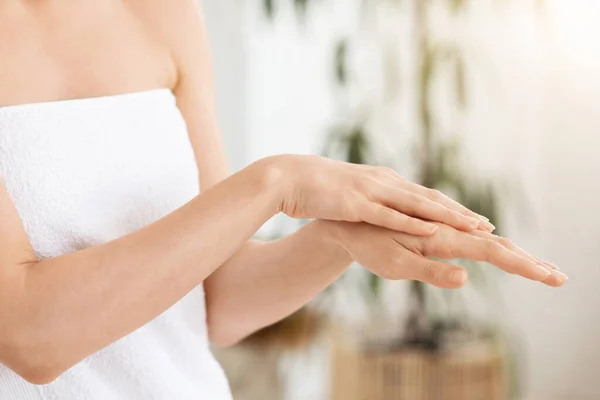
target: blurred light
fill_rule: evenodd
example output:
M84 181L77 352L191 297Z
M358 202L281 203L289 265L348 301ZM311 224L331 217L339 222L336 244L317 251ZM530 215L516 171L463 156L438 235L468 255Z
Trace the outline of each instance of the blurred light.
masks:
M572 58L576 61L584 63L600 61L600 41L597 40L600 35L600 0L554 0L549 2L554 26L559 46L566 56Z

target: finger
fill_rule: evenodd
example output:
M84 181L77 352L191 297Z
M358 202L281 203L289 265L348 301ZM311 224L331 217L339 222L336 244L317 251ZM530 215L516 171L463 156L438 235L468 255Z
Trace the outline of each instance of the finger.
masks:
M490 232L492 232L496 229L494 225L490 223L488 218L480 215L470 210L466 207L439 191L430 189L423 186L404 179L397 174L397 172L390 168L376 167L375 170L380 176L384 175L391 179L402 188L407 189L430 199L443 205L448 208L466 216L477 219L479 222L479 229Z
M524 258L539 265L540 266L547 269L552 274L542 282L550 286L558 287L564 285L568 277L563 273L559 271L557 267L552 264L543 261L531 255L522 249L509 239L481 232L473 232L474 235L492 240L494 240L500 244Z
M420 195L406 190L388 186L384 186L385 188L381 194L380 197L385 205L411 216L431 221L443 223L463 231L470 232L476 230L479 225L479 220L465 215L450 209L439 203Z
M543 261L529 254L509 239L481 232L474 232L473 234L481 237L485 237L496 241L510 250L531 261L536 263L540 266L546 268L551 274L547 279L542 282L548 285L556 287L563 286L568 278L564 273L558 271L557 267L552 264Z
M400 179L402 187L415 193L419 194L443 205L448 208L470 217L474 218L478 220L480 229L490 232L495 231L495 226L489 222L489 219L476 213L439 191L430 189L409 181Z
M409 216L387 207L380 204L368 202L364 207L360 215L361 220L370 224L396 231L418 236L429 236L435 233L438 228L435 224L423 221Z
M532 280L544 282L552 273L546 268L529 259L518 254L492 239L487 239L479 237L472 233L464 236L470 236L469 243L465 242L455 248L453 253L457 257L470 259L476 261L482 261L487 262L496 266L511 274L516 274Z
M430 284L439 288L454 289L464 286L468 279L468 274L463 268L453 265L429 259L415 254L411 252L406 252L406 259L402 261L413 266L408 274L407 279L418 280Z
M550 268L554 270L560 270L560 268L554 264L544 260L540 259L536 257L535 257L537 261L541 262L542 263Z
M556 266L552 264L539 259L536 257L530 255L519 247L514 244L510 240L502 238L508 244L513 244L509 248L523 256L527 255L540 265L548 269L551 274L552 275L542 282L545 284L554 287L559 287L564 285L569 278L567 275L560 271Z

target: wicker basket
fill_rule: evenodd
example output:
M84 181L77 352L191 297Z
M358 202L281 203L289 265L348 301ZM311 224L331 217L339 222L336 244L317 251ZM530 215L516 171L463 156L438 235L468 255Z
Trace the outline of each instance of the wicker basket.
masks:
M506 400L503 361L501 353L493 343L482 342L464 346L459 349L448 351L442 354L416 350L402 350L394 352L370 352L339 344L333 347L332 362L332 400Z

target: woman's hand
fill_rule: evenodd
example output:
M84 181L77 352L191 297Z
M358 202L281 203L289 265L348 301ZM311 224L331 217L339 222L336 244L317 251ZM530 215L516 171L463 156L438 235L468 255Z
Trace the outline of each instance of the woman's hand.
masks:
M294 218L309 218L353 222L366 222L370 224L413 235L426 236L433 234L439 227L429 221L444 223L461 231L470 232L478 229L490 232L495 228L483 217L476 214L437 191L431 190L403 179L391 169L345 163L315 156L305 156L285 155L267 158L261 161L273 169L283 172L283 198L279 210Z
M434 257L449 260L459 258L488 262L510 273L515 274L556 287L563 285L568 278L558 270L556 266L533 257L508 240L483 231L463 232L439 223L436 233L428 237L419 237L365 224L330 222L323 221L334 239L339 244L349 253L351 257L373 273L383 278L395 280L403 279L418 280L443 288L459 288L467 282L467 273L463 268L427 258Z

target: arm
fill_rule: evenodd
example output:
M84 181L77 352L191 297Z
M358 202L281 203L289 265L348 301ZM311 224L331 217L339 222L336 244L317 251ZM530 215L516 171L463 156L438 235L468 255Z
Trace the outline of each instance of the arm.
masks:
M248 243L204 283L208 293L208 311L209 334L215 344L225 346L233 344L260 328L267 326L287 316L308 302L343 273L353 259L381 278L394 280L407 279L418 280L441 288L454 289L463 286L468 279L464 268L432 260L427 257L449 259L462 258L488 262L508 272L555 287L562 286L567 278L552 264L536 259L508 240L484 231L462 232L442 223L434 235L421 237L392 231L368 224L324 221L313 221L294 234L271 243Z
M304 226L296 233L273 242L250 241L233 257L205 281L205 289L207 294L208 326L211 341L220 346L232 345L257 330L276 322L300 308L338 278L353 260L344 249L335 243L324 221L314 221Z
M448 223L472 231L480 224L477 220L409 190L410 184L379 169L356 166L315 157L283 156L260 161L223 181L222 155L210 153L220 147L218 139L211 137L213 130L207 129L209 136L197 136L192 143L208 145L201 151L212 163L200 178L208 181L202 194L169 215L142 229L106 244L45 260L36 259L16 210L5 188L0 184L0 362L35 384L48 382L79 361L140 327L163 312L209 276L235 254L263 223L279 211L297 217L369 223L416 235L431 235L439 228L423 219ZM255 269L248 278L274 282L283 276L275 268L297 240L310 248L336 252L333 248L323 246L304 230L292 239L273 244L269 269ZM190 69L182 68L181 79L176 91L181 108L189 114L195 98L184 87L193 87ZM211 127L212 107L200 105L199 117L187 116L193 133L204 126ZM314 291L332 279L338 271L319 276L322 281L299 286L304 291ZM221 290L239 287L243 275L227 279ZM305 259L317 267L337 257ZM264 323L282 317L283 309L258 321ZM233 263L240 272L248 256ZM174 55L184 64L195 56ZM194 14L185 8L180 22ZM266 256L265 251L252 255L255 261ZM271 296L286 293L281 284ZM252 293L248 291L237 301L246 301ZM291 295L306 298L307 294L293 291ZM297 307L300 301L295 300L287 308ZM298 272L302 274L298 264L290 263ZM432 194L423 188L417 188L423 193ZM263 303L274 299L265 297Z
M231 258L262 224L280 210L291 216L306 215L310 218L370 223L417 235L431 235L437 228L435 224L402 214L393 208L398 189L373 179L373 170L311 156L278 156L259 161L214 186L171 214L140 230L103 245L45 260L36 260L14 206L3 186L0 195L0 362L35 384L48 382L79 361L138 328L162 313ZM303 231L290 242L282 241L276 247L280 250L272 254L268 269L256 267L250 274L231 277L218 289L229 291L240 287L246 276L254 282L264 279L269 285L281 280L282 274L275 269L296 240L303 240L306 246L298 250L325 250ZM299 295L276 312L281 313L300 304L300 300L325 283L303 278L298 290L291 291L280 284L258 303L249 303L256 313L248 318L264 323L283 316L278 314L257 317L258 307L283 294ZM247 301L257 294L248 289L236 302ZM421 209L436 214L441 209L439 205ZM318 278L329 282L335 275L318 274ZM295 275L304 274L297 264L287 263L288 267L296 267ZM263 251L252 256L256 261L268 255ZM242 260L237 260L233 275L241 270ZM227 316L228 322L242 315L232 314ZM447 210L443 214L455 217L458 213ZM309 261L318 267L317 257ZM316 171L322 179L315 179ZM333 259L323 258L322 263Z
M261 225L277 212L281 201L276 191L279 186L270 180L273 176L256 164L221 183L168 216L136 232L104 245L46 260L37 260L13 204L4 188L0 185L0 361L33 383L47 383L80 360L138 328L163 312L201 282L236 252L255 232Z
M227 345L234 343L256 330L275 322L298 309L339 276L352 260L345 251L331 240L330 230L320 220L309 224L293 235L270 243L250 241L244 245L236 255L205 280L209 336L214 344ZM176 28L166 30L171 33L169 42L175 56L180 78L175 91L179 108L186 120L191 142L194 147L203 190L228 176L228 169L219 135L214 106L213 70L201 10L195 1L182 0L179 7L171 7L171 20L176 21ZM474 217L479 217L447 199L434 199L450 208ZM418 192L424 189L407 183L406 189ZM484 229L493 229L486 222L482 222Z
M463 258L490 263L509 273L514 274L555 287L563 286L568 278L552 264L535 258L518 247L509 240L483 231L463 232L442 224L434 235L422 237L400 233L367 224L324 221L316 221L305 226L296 233L273 243L247 245L211 276L208 282L212 294L209 298L209 326L211 337L218 339L218 345L230 345L262 327L269 325L290 314L310 300L342 273L353 259L381 278L394 280L407 279L418 280L444 289L457 289L467 282L467 272L461 267L429 259L428 257L447 259Z
M231 345L254 331L277 321L301 307L333 281L344 271L351 261L346 252L323 235L322 225L318 221L310 223L294 234L274 242L248 241L231 259L204 281L207 303L208 332L212 343L219 345ZM229 173L216 121L214 102L213 71L205 29L200 8L195 9L178 18L180 31L173 35L173 45L177 50L181 78L175 91L179 107L186 120L191 141L195 151L199 172L201 186L203 190L226 178Z
M332 241L330 231L322 221L316 221L309 224L293 235L270 243L250 241L244 245L237 254L204 281L207 299L208 330L212 342L221 345L228 345L236 342L254 331L277 321L301 307L332 282L347 268L351 261L346 251ZM169 19L177 22L170 31L169 42L175 56L180 78L175 91L179 108L186 120L191 142L194 147L203 191L226 177L229 173L217 126L214 105L213 69L201 10L195 1L182 0L181 7L172 7L170 12L177 13ZM441 203L473 217L477 216L443 198ZM493 229L486 222L482 222L484 229ZM417 186L406 188L417 191Z

